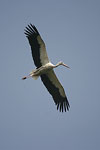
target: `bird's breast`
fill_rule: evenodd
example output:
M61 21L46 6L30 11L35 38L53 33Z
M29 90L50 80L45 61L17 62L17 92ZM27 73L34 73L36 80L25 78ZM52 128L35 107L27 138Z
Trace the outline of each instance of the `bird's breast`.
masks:
M44 65L39 68L35 70L34 74L36 75L40 75L39 76L48 72L53 69L53 65L50 64L52 63L47 63L49 64Z

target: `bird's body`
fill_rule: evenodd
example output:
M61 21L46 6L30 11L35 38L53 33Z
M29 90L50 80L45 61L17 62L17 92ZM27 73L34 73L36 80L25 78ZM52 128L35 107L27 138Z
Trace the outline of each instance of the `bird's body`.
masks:
M52 63L48 63L44 65L34 70L33 69L31 73L30 71L29 77L30 76L35 79L36 79L43 74L47 74L49 71L53 69L54 65Z
M68 111L69 109L69 103L66 96L64 89L59 81L56 76L53 69L54 68L59 67L57 66L62 65L68 68L70 68L67 65L62 62L60 62L55 65L54 65L50 62L48 57L47 54L46 50L45 45L36 27L31 24L26 27L25 33L27 38L28 38L31 48L33 59L35 64L37 68L31 72L30 73L29 75L22 78L23 79L27 79L25 78L31 77L35 79L36 79L40 76L42 81L49 92L52 96L54 100L56 105L57 105L57 110L59 107L59 110L63 112L63 108L66 112L66 107Z
M53 69L54 65L50 63L48 63L38 68L34 71L32 71L31 76L33 72L33 76L41 76L43 74L47 73L51 70Z

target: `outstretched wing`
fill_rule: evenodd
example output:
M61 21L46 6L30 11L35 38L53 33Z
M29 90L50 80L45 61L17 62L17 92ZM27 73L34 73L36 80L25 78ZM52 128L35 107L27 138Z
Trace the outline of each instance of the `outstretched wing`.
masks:
M41 75L41 79L47 89L52 96L56 105L57 105L57 109L58 109L63 112L64 109L66 112L66 107L68 111L70 106L66 96L65 93L64 89L59 81L56 76L53 70L51 71L50 71L46 74Z
M34 25L30 24L30 26L29 24L27 28L26 26L25 33L27 38L28 38L30 46L31 46L32 56L35 64L37 68L42 67L40 66L44 65L49 62L49 61L46 50L45 44L42 39L38 31Z

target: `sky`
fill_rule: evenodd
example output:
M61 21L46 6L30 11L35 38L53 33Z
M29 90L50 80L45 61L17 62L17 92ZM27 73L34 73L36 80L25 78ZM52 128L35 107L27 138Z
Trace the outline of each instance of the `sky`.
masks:
M30 150L34 149L39 150L43 149L54 150L94 150L100 150L100 1L98 0L41 0L24 0L20 1L10 0L1 0L0 3L0 150ZM32 59L30 47L27 39L24 34L24 28L30 23L35 25L39 31L46 45L48 55L52 63L56 64L58 61L62 61L71 67L71 69L67 69L61 66L55 69L56 74L64 88L70 104L70 110L65 113L61 113L57 110L52 98L42 83L40 79L36 80L30 79L23 81L20 79L24 76L29 74L31 70L36 69Z

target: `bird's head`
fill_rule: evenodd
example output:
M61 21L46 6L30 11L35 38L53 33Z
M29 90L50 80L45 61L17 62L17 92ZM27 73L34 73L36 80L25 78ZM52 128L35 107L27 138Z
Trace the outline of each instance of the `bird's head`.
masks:
M71 68L66 64L65 64L61 61L60 60L59 65L62 65L68 68Z

